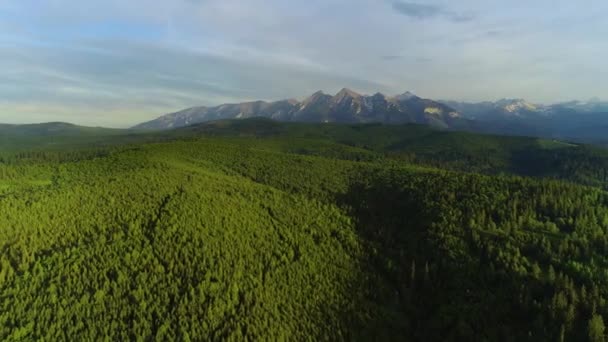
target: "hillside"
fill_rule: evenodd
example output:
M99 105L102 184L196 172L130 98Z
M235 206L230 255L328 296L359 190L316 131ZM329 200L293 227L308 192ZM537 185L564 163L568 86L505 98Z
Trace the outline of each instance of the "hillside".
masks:
M92 150L81 147L15 153L0 162L0 295L0 340L127 338L197 340L287 339L456 341L473 340L585 340L590 326L608 315L605 271L608 225L608 193L600 189L606 186L606 150L537 138L505 137L436 130L423 125L339 124L284 123L258 118L211 122L159 133L139 135L123 131L131 140L121 145L121 135L105 137L115 143L102 143Z
M438 130L425 125L341 124L318 124L284 123L261 118L241 120L225 120L189 126L170 132L175 136L196 136L265 138L253 140L251 144L270 145L285 152L355 160L380 160L421 165L453 170L491 174L511 174L568 180L583 184L604 187L608 184L608 150L592 146L531 137L502 136Z
M16 126L16 133L2 136L5 143L0 144L0 161L37 159L42 157L52 160L68 160L82 152L91 156L104 155L114 147L129 144L197 139L201 137L227 137L256 138L252 144L277 148L284 152L361 161L393 161L453 170L489 174L511 174L568 180L582 184L604 187L608 182L608 151L600 147L529 137L501 136L440 130L424 125L411 124L399 125L385 124L289 123L263 118L222 120L198 124L172 130L152 132L144 131L96 129L69 126L71 133L60 129L50 130L45 128L45 124ZM40 135L34 132L41 130L45 133Z
M30 136L47 136L58 135L69 136L92 135L105 135L118 134L122 130L97 127L92 127L80 126L62 122L48 122L50 123L14 125L10 124L0 124L0 131L3 137Z
M90 154L94 149L98 152L116 146L134 143L161 141L174 138L167 135L129 129L114 129L99 127L88 127L59 122L31 124L16 125L0 124L0 159L14 158L17 153L19 158L27 158L35 154L46 153L47 157L51 153L65 156L73 152L86 151Z
M96 127L91 127L79 126L67 123L59 122L52 122L50 123L16 125L4 124L0 124L0 153L9 150L20 150L24 151L36 148L54 148L59 149L73 146L79 143L83 145L109 141L108 137L115 136L123 136L129 134L125 130Z
M580 340L608 313L605 266L608 225L608 194L600 189L556 181L452 171L422 165L434 162L454 170L463 167L449 159L448 145L471 156L493 149L500 160L511 160L501 154L536 145L538 151L577 151L578 147L558 142L438 132L422 126L328 125L285 124L258 119L249 121L224 121L173 131L173 141L114 146L93 157L83 150L65 161L52 152L42 152L0 164L0 324L1 340L125 339L194 340L278 340L282 339L459 341L464 340ZM483 166L483 157L464 164ZM413 150L423 158L403 158Z

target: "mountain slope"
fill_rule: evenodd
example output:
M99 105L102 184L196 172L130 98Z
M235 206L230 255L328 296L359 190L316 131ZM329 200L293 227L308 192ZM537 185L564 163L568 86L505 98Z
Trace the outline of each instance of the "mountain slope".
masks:
M124 146L96 158L58 162L44 158L0 164L0 341L118 340L235 341L315 340L350 341L587 341L589 323L608 317L607 295L608 193L597 188L556 181L498 175L489 176L414 165L402 152L448 160L459 150L461 164L475 164L495 155L510 160L500 152L533 147L556 154L578 150L577 146L530 138L481 136L477 134L446 132L415 125L281 123L261 118L207 123L168 132L176 136L174 141ZM577 161L563 153L560 159Z
M221 119L239 119L255 117L266 117L282 121L303 122L320 122L363 123L367 122L398 123L420 123L442 128L450 128L454 126L466 126L466 120L462 120L458 112L446 105L407 93L393 97L388 97L379 93L371 96L359 94L349 89L344 88L334 96L326 94L321 91L315 93L301 102L294 100L286 100L274 102L259 101L236 104L226 104L215 107L195 107L174 113L162 116L157 119L135 126L136 129L153 129L160 130L181 127L197 123Z

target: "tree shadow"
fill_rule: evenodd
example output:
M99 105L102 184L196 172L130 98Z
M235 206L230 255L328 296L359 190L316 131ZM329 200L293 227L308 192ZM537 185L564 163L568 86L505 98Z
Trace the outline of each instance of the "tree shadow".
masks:
M338 203L349 210L356 223L357 232L364 244L364 254L360 261L362 276L356 285L360 292L353 299L354 312L345 313L348 320L356 323L351 332L351 340L471 341L475 340L506 341L536 340L546 328L534 319L533 312L520 306L518 297L522 292L521 284L531 280L516 275L494 270L483 249L473 243L470 230L466 228L466 214L459 205L449 200L451 188L444 183L452 181L448 175L439 173L420 176L409 174L372 173L360 176L343 195L337 196Z

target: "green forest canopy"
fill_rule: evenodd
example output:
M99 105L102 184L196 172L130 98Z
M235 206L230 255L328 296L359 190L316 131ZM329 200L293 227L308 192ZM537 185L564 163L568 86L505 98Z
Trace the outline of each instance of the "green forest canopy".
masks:
M283 340L510 340L514 341L603 340L608 294L608 195L606 189L606 155L603 149L531 138L499 137L432 130L419 126L281 124L258 119L212 123L169 132L140 135L96 136L96 147L85 147L81 136L64 138L59 146L28 151L4 144L0 170L0 340L138 340Z

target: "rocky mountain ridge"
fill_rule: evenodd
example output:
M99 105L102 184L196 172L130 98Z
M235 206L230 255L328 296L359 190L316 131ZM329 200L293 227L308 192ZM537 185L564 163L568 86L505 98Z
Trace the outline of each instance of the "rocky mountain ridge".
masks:
M186 126L198 123L223 119L238 119L256 117L265 117L281 121L304 122L327 122L360 123L377 122L393 124L406 123L417 123L426 124L440 128L449 128L466 124L459 112L444 104L431 100L421 98L409 92L389 97L380 93L372 95L362 95L345 87L334 96L318 91L302 101L290 99L273 102L257 101L234 104L225 104L214 107L195 107L162 116L154 120L137 125L135 129L168 129Z

